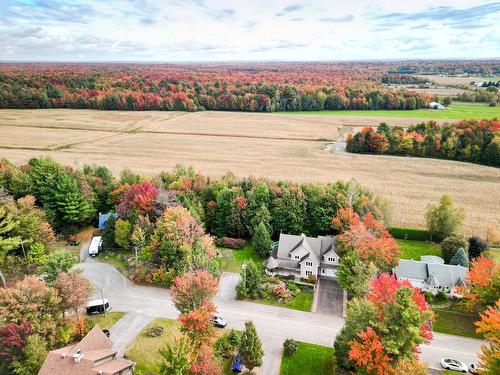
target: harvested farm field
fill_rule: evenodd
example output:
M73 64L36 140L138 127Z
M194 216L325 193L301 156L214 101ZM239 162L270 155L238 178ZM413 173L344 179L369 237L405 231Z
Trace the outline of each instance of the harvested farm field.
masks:
M383 120L391 125L408 126L423 119L376 116L334 116L263 114L224 112L136 112L73 110L60 109L56 110L0 110L0 158L6 158L17 164L26 163L31 157L46 155L69 165L100 164L108 167L116 173L125 168L151 175L173 168L177 164L192 165L203 174L216 176L231 171L239 176L256 176L301 182L330 182L353 178L377 194L389 198L393 207L392 225L422 227L427 204L436 202L442 194L450 194L456 203L466 208L465 233L485 236L487 226L500 226L498 193L500 189L500 169L479 165L443 160L352 154L344 153L341 142L335 142L357 127L370 125L375 126Z

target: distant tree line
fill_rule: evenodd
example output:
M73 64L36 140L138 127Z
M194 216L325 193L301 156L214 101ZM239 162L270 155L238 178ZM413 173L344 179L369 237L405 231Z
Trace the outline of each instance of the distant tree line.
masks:
M402 90L396 91L383 86L377 78L380 73L375 69L364 72L350 67L338 67L334 64L317 66L304 64L302 72L295 66L273 66L250 70L247 66L223 67L185 66L143 65L36 65L0 65L0 108L73 108L77 109L190 111L211 110L260 112L291 111L349 110L390 110L427 108L430 101L434 100L433 95Z
M376 130L370 127L364 128L356 134L348 134L346 151L356 153L365 153L398 155L439 158L471 162L495 166L500 166L500 122L494 118L493 120L464 120L454 123L438 124L434 121L428 121L410 127L406 130L398 126L391 127L385 123L381 123Z

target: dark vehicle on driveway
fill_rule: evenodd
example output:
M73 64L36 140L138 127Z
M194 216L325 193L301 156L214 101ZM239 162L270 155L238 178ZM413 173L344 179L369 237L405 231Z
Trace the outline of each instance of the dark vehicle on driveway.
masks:
M232 365L232 372L239 373L241 373L243 368L243 366L241 356L240 354L236 354L236 355L234 358Z
M88 315L97 315L106 312L110 310L110 306L109 302L105 297L104 299L100 299L92 300L88 302L86 307L86 311Z

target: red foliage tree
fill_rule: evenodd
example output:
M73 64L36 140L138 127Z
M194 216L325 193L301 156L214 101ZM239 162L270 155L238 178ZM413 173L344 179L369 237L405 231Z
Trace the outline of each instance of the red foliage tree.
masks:
M181 330L185 332L193 344L198 349L205 344L209 343L214 334L214 327L212 322L213 316L216 311L216 307L211 301L203 300L200 306L192 310L180 315L178 319L181 324Z
M30 322L26 322L18 326L16 323L10 323L0 328L0 359L10 362L21 359L22 354L22 350L27 343L27 338L32 332Z
M127 218L134 212L138 215L148 216L150 219L153 212L156 198L158 193L156 187L149 182L144 182L131 185L129 189L125 191L122 198L120 199L117 211L120 217Z
M190 374L195 375L221 375L222 371L221 367L218 361L214 358L214 354L212 348L208 345L204 345L200 350L197 359L190 369Z

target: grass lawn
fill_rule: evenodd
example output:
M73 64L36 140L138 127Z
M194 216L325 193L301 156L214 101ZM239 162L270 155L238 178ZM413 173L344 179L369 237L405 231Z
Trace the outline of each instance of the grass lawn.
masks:
M116 322L122 318L125 314L124 312L120 312L115 311L111 312L107 312L106 315L102 314L95 316L90 317L86 317L87 322L92 322L96 325L98 325L102 329L109 329L116 324Z
M272 112L276 114L297 115L315 115L338 116L376 116L422 118L437 119L478 119L500 117L500 106L494 107L489 107L487 103L473 103L455 102L444 110L432 110L428 109L408 110L339 110L335 111L331 110L319 111L282 112Z
M241 267L245 261L253 260L255 263L260 265L264 260L256 252L252 245L249 243L243 248L238 250L223 248L218 248L225 256L217 258L220 266L221 271L231 272L238 273L241 271Z
M312 375L330 375L335 373L335 364L333 354L333 348L299 342L298 348L296 352L290 356L283 355L281 363L280 375L301 375L305 374Z
M437 316L436 320L433 325L433 330L437 332L461 336L482 339L481 335L477 334L475 330L474 322L480 319L478 316L473 314L462 313L458 311L454 311L449 308L433 308L434 312Z
M98 258L101 262L104 262L115 266L119 268L120 270L125 271L127 267L127 262L121 257L131 257L135 255L130 251L122 250L117 251L107 251L99 255Z
M136 362L136 375L143 375L149 373L155 374L159 373L159 367L161 363L161 356L158 351L173 340L177 335L179 331L179 323L175 320L159 318L153 321L139 334L131 345L126 349L126 357L131 360ZM161 326L164 330L163 335L156 337L148 337L146 334L146 330L151 327L156 327Z
M312 307L313 299L313 293L300 292L295 296L291 299L285 303L280 303L273 298L263 299L253 299L249 301L254 302L270 305L285 307L297 310L310 312Z
M409 259L420 260L420 256L425 255L434 255L441 256L441 249L439 245L433 243L429 243L422 241L396 239L397 244L401 247L401 254L400 258L405 259Z
M489 258L500 264L500 249L496 248L495 249L491 249L487 251L484 252L484 255Z

